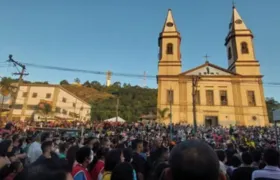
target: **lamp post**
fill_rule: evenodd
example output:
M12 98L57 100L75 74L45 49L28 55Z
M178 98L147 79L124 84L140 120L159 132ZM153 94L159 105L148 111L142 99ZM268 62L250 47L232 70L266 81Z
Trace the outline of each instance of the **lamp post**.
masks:
M173 91L171 87L169 91L168 92L168 94L169 92L168 97L170 109L170 136L171 140L173 140L173 136L172 129L173 129L172 124L172 111L173 97Z
M193 104L192 102L193 108L193 119L194 129L194 133L198 132L197 131L197 126L196 111L196 105L197 101L196 103L197 86L198 80L201 78L198 76L193 76L192 79L192 100Z

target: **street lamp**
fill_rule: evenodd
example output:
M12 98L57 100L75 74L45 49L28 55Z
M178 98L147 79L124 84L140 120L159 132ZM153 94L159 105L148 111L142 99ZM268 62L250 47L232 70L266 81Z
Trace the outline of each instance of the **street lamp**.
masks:
M170 136L171 140L173 140L172 125L172 111L173 97L173 90L171 87L170 90L168 92L168 98L170 109Z

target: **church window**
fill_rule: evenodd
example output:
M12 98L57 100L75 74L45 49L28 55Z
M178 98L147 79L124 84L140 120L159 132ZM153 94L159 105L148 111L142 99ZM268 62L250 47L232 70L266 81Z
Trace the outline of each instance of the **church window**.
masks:
M206 90L206 105L211 106L215 105L214 104L214 94L213 90Z
M227 91L225 90L221 90L220 93L220 101L222 106L227 106L228 104Z
M197 90L196 89L195 100L196 105L200 105L200 92L201 91Z
M174 91L172 90L167 90L167 101L169 105L170 103L173 104L174 100Z
M241 50L242 54L248 54L249 53L248 44L246 42L242 42L241 45Z
M228 50L228 59L231 59L232 58L232 54L231 47L229 47Z
M168 43L167 46L167 54L173 54L173 44L172 43Z
M256 106L255 94L254 91L247 91L247 95L248 103L249 106Z

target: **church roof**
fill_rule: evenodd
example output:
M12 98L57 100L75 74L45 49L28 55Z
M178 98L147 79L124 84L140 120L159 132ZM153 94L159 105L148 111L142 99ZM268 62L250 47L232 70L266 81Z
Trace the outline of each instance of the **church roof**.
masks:
M246 25L241 17L238 12L235 6L233 6L232 15L231 21L230 24L230 31L243 30L248 30L247 26Z
M210 63L207 60L205 63L192 69L191 69L180 74L178 75L202 75L200 76L209 75L225 75L229 76L236 75L240 75L218 66Z
M171 9L169 9L168 12L163 28L162 32L177 32L176 24L175 23L172 13Z

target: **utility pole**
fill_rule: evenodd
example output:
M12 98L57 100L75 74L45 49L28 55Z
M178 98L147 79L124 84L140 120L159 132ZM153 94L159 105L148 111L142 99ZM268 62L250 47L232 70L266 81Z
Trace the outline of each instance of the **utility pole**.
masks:
M168 97L170 109L170 136L171 140L173 140L173 136L172 129L173 128L172 125L172 107L173 99L174 97L172 88L169 88L171 89L167 92L169 92Z
M119 110L119 96L117 96L116 110L116 122L118 122Z
M119 110L119 96L120 98L119 93L118 91L111 93L116 96L114 97L118 98L115 100L117 100L116 105L116 111L115 109L116 113L116 122L118 122Z
M25 65L22 64L14 60L12 55L9 55L9 59L8 62L10 62L14 64L14 66L18 66L22 68L21 72L17 73L13 73L13 75L19 75L18 83L16 89L14 93L14 95L11 96L11 102L12 100L10 110L8 118L10 120L12 120L13 113L14 107L16 103L16 99L17 99L20 88L20 85L22 81L24 75L28 75L28 73L25 73L26 68ZM11 93L13 94L13 92Z
M197 86L198 80L201 78L198 76L193 76L192 79L192 100L193 104L192 102L193 108L193 119L194 129L194 133L198 132L197 131L197 126L196 111L196 98L197 90Z

